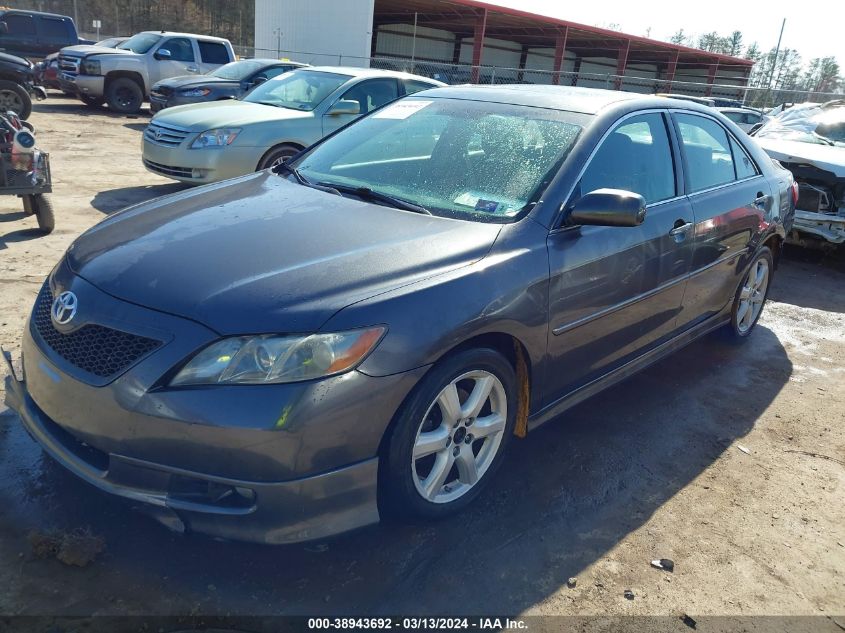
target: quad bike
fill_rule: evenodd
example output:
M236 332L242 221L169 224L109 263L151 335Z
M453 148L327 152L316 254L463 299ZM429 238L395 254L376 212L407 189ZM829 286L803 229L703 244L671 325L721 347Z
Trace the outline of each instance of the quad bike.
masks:
M25 215L35 215L40 231L45 234L52 232L55 222L52 204L47 194L52 192L49 155L35 147L34 129L32 125L20 119L16 113L0 107L0 194L15 195L22 199Z

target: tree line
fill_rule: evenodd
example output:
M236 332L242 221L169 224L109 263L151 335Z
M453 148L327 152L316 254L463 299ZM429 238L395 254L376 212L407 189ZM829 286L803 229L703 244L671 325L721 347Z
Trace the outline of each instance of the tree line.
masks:
M755 88L769 88L781 91L825 92L830 93L839 91L845 87L845 79L842 75L840 66L834 56L812 58L805 62L798 50L791 48L781 48L778 52L775 46L764 52L756 41L745 47L742 32L737 30L726 35L722 35L714 31L695 37L680 29L668 40L673 43L703 50L747 59L755 62L749 80L749 86Z
M101 20L100 33L102 37L109 35L132 35L143 30L164 30L211 34L229 39L234 45L250 45L254 40L254 0L4 0L3 4L9 8L36 10L71 16L77 21L77 29L82 33L93 34L92 20Z

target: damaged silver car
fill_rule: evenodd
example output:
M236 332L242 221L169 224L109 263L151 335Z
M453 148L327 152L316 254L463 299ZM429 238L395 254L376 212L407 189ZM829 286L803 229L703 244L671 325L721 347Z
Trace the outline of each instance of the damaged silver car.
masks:
M785 110L753 134L758 143L770 156L792 172L799 189L794 225L787 241L807 247L835 248L845 242L845 100L838 100L821 104L809 103L796 105Z

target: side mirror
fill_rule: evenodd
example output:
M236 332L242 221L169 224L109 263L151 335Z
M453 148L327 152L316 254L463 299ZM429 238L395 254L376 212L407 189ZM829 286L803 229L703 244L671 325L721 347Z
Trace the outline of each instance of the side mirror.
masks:
M629 191L613 189L598 189L583 196L575 203L565 220L565 224L570 226L579 225L589 225L623 227L630 227L642 224L646 216L646 201L641 195Z
M265 83L269 79L265 76L258 76L251 83L252 87L258 86L259 85Z
M155 59L162 60L169 60L172 58L172 54L170 50L161 48L156 51L155 56L154 54Z
M356 115L360 114L360 106L359 102L352 100L339 100L328 110L327 115Z

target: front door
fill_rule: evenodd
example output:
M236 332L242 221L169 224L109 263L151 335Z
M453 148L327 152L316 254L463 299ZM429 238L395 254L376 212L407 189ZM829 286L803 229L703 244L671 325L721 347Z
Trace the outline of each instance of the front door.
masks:
M199 74L200 70L191 39L180 37L171 37L165 39L159 44L154 55L156 63L151 65L150 72L151 86L160 80L172 77L195 74ZM163 50L168 50L171 56L165 57L159 53Z
M346 100L358 102L360 108L358 115L346 114L335 115L329 114L323 115L323 135L327 135L363 115L385 104L398 98L399 94L397 81L392 78L379 78L361 81L350 88L340 96L338 100Z
M550 266L550 327L549 344L550 370L547 376L545 405L551 403L630 360L673 334L691 264L693 216L690 204L679 190L669 133L669 118L665 113L653 111L626 117L606 136L590 161L568 205L585 193L603 188L621 189L641 194L647 202L647 219L638 227L565 227L551 232L548 239Z

